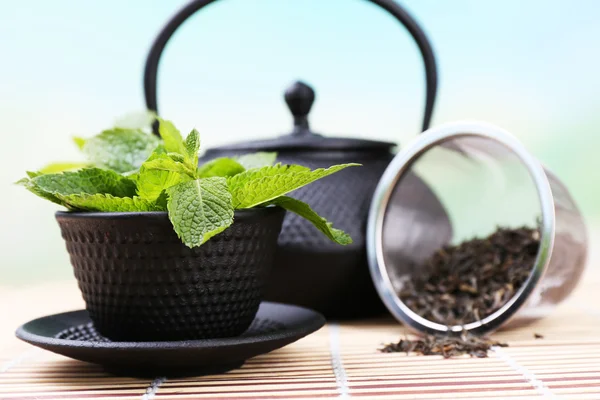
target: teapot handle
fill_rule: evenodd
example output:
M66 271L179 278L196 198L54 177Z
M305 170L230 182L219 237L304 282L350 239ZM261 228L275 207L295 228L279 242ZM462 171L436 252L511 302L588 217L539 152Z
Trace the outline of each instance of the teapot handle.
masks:
M406 27L418 46L423 59L426 77L426 94L425 107L422 126L423 131L428 129L431 121L437 90L437 72L435 58L431 45L423 31L414 19L397 3L393 0L366 0L387 11ZM204 7L217 0L192 0L171 18L156 38L151 48L146 60L144 75L144 89L147 109L158 113L157 104L157 71L160 58L167 43L173 34L186 19Z

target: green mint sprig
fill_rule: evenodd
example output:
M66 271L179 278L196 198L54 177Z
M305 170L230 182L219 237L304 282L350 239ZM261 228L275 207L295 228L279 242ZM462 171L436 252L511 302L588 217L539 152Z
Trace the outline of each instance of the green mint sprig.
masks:
M271 206L279 206L308 220L320 231L333 241L342 245L353 243L350 236L316 213L308 204L288 196L290 192L344 169L358 164L345 164L311 170L305 166L276 164L276 153L262 152L231 158L218 158L198 166L198 154L200 147L199 133L194 129L184 138L172 122L158 118L160 139L147 130L136 127L118 127L104 131L89 139L75 138L76 143L89 161L82 163L54 163L37 172L30 172L18 182L36 195L75 211L126 212L166 211L176 233L188 247L198 247L233 224L235 210Z

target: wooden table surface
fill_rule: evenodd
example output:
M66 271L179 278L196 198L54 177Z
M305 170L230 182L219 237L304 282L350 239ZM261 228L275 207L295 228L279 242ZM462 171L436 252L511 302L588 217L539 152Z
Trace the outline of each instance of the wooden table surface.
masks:
M575 293L549 317L525 328L498 332L493 338L510 343L510 347L493 351L487 359L462 358L447 360L437 356L420 356L401 354L382 354L376 350L383 342L396 341L406 333L392 318L339 324L331 323L316 333L282 349L250 360L240 369L222 375L173 379L158 377L153 380L110 376L97 366L65 358L33 347L16 339L13 334L16 327L30 319L52 313L82 308L83 304L74 282L50 283L22 288L0 288L0 399L183 399L346 398L355 397L385 399L497 398L539 398L600 399L600 273L590 267ZM534 339L534 333L542 334L544 339Z

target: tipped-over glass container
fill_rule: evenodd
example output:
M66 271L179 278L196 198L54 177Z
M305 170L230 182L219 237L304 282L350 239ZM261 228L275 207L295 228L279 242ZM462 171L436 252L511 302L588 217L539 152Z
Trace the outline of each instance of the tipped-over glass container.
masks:
M502 327L518 325L543 317L572 292L581 276L585 263L587 248L586 230L582 216L565 186L536 160L515 137L500 128L480 122L456 122L439 126L426 131L400 152L389 165L378 185L371 205L367 233L367 243L370 271L380 296L392 314L411 329L422 333L443 334L467 330L477 334L485 334ZM527 279L510 299L500 308L478 321L450 326L423 318L408 307L398 295L405 281L428 275L423 262L444 246L456 244L475 237L487 237L499 227L517 228L523 226L539 229L540 243L538 252ZM436 196L422 196L430 191L420 191L414 184L423 181Z

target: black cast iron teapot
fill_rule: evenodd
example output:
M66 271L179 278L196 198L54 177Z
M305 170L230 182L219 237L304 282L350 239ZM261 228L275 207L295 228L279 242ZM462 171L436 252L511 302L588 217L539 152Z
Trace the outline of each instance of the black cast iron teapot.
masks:
M314 90L302 82L295 82L285 93L285 99L293 116L294 126L291 133L271 140L251 141L207 150L200 163L219 157L236 155L259 151L277 151L279 162L299 164L315 168L350 162L362 163L363 167L347 169L296 191L294 196L308 203L320 214L351 235L355 243L347 246L336 245L320 234L309 222L289 212L286 217L280 237L275 267L266 292L266 300L302 305L317 310L331 318L361 317L385 311L370 278L366 254L365 234L367 217L373 192L386 167L393 157L394 143L357 139L327 137L311 132L308 121L308 115L315 98ZM418 45L424 61L426 76L426 98L422 130L428 129L433 109L437 85L436 65L432 49L424 33L408 13L392 0L367 0L386 10L405 26ZM184 7L169 21L155 40L147 59L144 80L146 102L149 110L157 111L156 83L159 60L166 44L174 32L189 16L216 0L194 0ZM424 184L420 190L429 190Z

